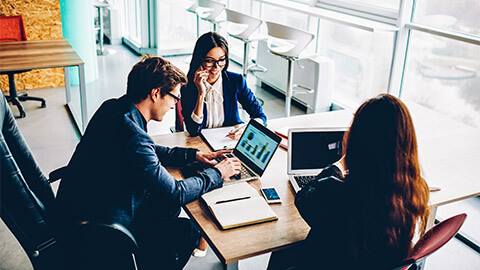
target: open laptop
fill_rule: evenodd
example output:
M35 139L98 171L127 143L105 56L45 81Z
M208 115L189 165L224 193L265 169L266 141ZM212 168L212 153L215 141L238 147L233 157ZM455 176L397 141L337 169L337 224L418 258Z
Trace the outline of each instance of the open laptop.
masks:
M289 180L293 188L296 193L305 185L314 179L326 166L339 160L342 155L342 144L344 133L349 129L346 127L337 127L335 128L290 128L288 134L288 149L287 172Z
M263 174L279 145L281 141L281 138L273 132L255 120L250 120L243 133L236 145L231 155L236 157L242 162L242 168L240 174L233 176L228 180L224 181L226 185L230 182L248 181L260 178Z

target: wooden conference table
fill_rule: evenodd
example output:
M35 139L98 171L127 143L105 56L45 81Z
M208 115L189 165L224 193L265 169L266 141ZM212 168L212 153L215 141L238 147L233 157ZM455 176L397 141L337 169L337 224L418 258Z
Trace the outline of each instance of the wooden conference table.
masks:
M68 67L78 66L79 71L80 109L80 115L81 119L75 119L81 133L83 133L87 123L86 98L86 91L84 63L66 39L55 39L51 40L32 40L26 41L0 42L0 72L40 69L64 67L65 76L65 82L67 105L71 103L71 96L69 71ZM73 114L75 118L77 114ZM73 109L70 105L71 110Z
M270 206L280 219L276 221L227 230L220 230L215 220L204 203L199 200L190 203L184 207L188 215L198 226L221 262L228 268L237 268L240 260L285 248L305 239L310 228L301 217L294 205L294 192L288 181L286 172L287 160L287 152L279 147L261 179L249 182L258 190L261 186L275 186L284 203ZM430 226L432 225L438 206L480 195L480 182L474 169L480 162L480 130L476 129L440 115L418 105L407 103L413 118L418 140L420 160L424 175L430 185L439 186L442 190L431 193L430 200L431 211ZM290 117L270 120L268 126L272 131L285 127L318 127L349 126L353 117L352 112L344 110L331 112ZM181 146L194 147L204 151L210 150L200 137L189 137L187 133L173 133L153 137L157 144L169 146ZM175 168L167 168L178 180L183 178L179 170Z

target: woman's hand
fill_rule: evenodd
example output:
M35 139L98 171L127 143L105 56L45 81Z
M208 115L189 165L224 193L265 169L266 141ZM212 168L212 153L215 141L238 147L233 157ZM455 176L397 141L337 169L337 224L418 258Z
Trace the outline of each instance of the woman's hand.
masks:
M246 127L245 125L241 124L240 125L236 125L236 127L229 132L229 133L225 136L234 140L239 140L244 131Z
M196 85L198 92L198 96L203 98L206 92L206 88L205 83L208 78L208 71L206 70L201 66L200 66L195 73L194 78L194 84Z
M343 155L338 161L343 167L344 169L345 167L345 155Z
M345 162L345 155L343 155L338 161L333 164L334 165L340 170L341 177L344 178L345 178L348 173L348 169L346 169Z

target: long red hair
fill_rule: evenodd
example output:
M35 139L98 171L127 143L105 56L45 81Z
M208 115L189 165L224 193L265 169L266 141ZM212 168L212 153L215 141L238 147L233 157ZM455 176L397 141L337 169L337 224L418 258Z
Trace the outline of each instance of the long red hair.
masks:
M346 182L351 191L352 204L354 209L351 222L352 236L352 249L354 258L361 261L370 257L378 257L384 251L384 260L393 263L406 257L412 246L411 241L415 232L416 224L419 223L421 235L424 231L429 213L428 203L429 199L429 189L425 181L422 177L418 157L416 134L411 116L406 106L397 98L388 94L382 94L363 103L356 112L351 126L345 137L344 143L345 165L349 172Z

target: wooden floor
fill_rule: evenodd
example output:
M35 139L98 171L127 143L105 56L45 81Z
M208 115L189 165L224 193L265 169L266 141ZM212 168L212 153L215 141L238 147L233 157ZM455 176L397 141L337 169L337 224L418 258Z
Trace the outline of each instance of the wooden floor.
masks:
M42 89L28 91L30 95L44 97L47 101L47 108L40 108L39 103L31 101L22 103L27 114L26 118L16 120L40 167L45 174L57 168L67 164L79 140L79 136L75 129L73 124L65 107L65 91L63 87L58 88ZM119 78L126 75L139 56L120 46L114 46L117 54L109 56L99 56L99 77L101 78L95 87L103 92L97 94L89 103L89 110L94 111L103 100L110 97L116 97L125 92L125 81ZM459 241L454 239L427 260L426 270L443 269L480 269L480 255ZM32 269L27 258L14 238L0 221L0 269L17 270ZM254 76L249 76L248 82L251 87L255 87L256 94L265 101L265 110L268 118L275 118L283 116L283 100L280 96L255 86ZM206 258L192 258L184 269L190 269L207 270L222 269L221 264L209 248ZM256 270L265 269L269 258L269 254L241 261L239 265L241 269ZM163 123L149 123L149 133L154 134L169 132L169 127L173 125L174 112L169 112ZM469 213L468 219L476 219L479 226L480 207L474 207ZM444 211L447 216L456 211L467 211L467 205L460 205L455 209L448 209ZM184 57L175 57L170 60L181 68L185 69ZM303 113L301 107L294 107L292 111L294 115ZM123 66L119 66L118 60L122 58L125 62ZM231 69L240 69L239 65L232 65ZM12 111L17 115L18 111L12 106ZM474 231L480 231L478 225ZM108 71L108 76L101 74ZM116 78L111 81L106 78ZM440 206L439 213L443 210Z

